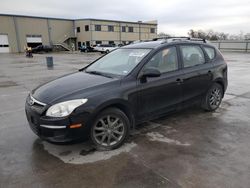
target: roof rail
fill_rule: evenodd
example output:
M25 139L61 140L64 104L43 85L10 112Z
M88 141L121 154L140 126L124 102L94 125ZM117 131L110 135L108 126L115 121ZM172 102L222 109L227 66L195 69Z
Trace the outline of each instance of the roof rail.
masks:
M158 37L151 40L154 41L161 40L174 39L190 39L190 37Z
M154 41L163 40L162 44L163 43L166 43L176 41L188 41L201 42L206 43L206 40L201 38L197 38L185 37L158 37L160 38L155 38L151 40Z

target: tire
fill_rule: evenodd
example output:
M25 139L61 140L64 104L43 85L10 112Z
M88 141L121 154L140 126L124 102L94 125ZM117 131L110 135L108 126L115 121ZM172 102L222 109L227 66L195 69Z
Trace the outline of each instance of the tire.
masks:
M209 111L214 111L220 106L223 96L223 89L221 85L217 83L214 83L207 92L202 101L202 105L201 106L204 110Z
M90 131L91 140L98 150L112 150L117 148L121 146L126 140L129 134L130 121L129 120L125 113L120 110L116 108L108 108L100 113L95 119Z
M108 54L109 52L109 50L106 50L105 53Z

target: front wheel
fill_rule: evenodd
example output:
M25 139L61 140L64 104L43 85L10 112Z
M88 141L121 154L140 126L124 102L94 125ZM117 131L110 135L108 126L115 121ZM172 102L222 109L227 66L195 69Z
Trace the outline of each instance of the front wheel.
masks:
M125 141L129 133L130 122L128 118L125 113L124 114L121 110L114 108L109 108L100 113L97 117L91 129L91 139L97 148L98 149L111 150L120 147Z
M222 100L223 94L223 89L221 85L217 83L214 83L207 92L202 102L202 108L208 111L215 111L220 105Z

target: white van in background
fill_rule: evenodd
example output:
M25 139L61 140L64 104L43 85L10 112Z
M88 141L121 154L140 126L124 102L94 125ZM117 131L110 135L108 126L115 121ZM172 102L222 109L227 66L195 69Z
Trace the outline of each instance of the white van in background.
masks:
M114 44L97 44L95 48L94 46L94 50L100 52L104 53L108 53L118 48L119 47Z

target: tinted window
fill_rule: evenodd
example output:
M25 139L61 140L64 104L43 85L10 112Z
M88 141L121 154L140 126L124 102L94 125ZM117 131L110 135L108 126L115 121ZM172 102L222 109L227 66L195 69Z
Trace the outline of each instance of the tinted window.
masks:
M189 45L185 46L182 46L180 47L182 55L184 66L185 67L189 67L194 66L200 64L204 64L205 62L204 54L203 53L202 49L198 46L190 46L192 45L188 46Z
M118 75L126 75L130 73L135 67L135 66L139 64L144 57L150 52L150 49L118 49L104 56L103 57L92 64L86 69L87 73L89 71L95 71L104 73L108 73Z
M173 47L169 48L162 50L152 57L148 63L146 64L145 68L149 67L153 67L158 69L161 73L169 72L178 69L178 63L177 56L176 47Z
M205 50L210 59L214 59L215 57L215 50L213 48L209 47L204 47Z
M114 41L109 41L110 46L111 45L114 45L115 44Z
M133 27L128 27L128 32L133 32Z

